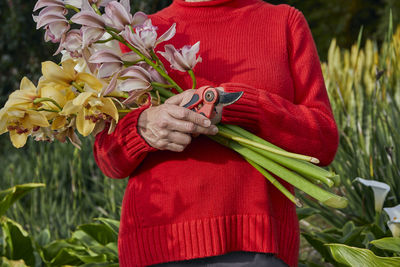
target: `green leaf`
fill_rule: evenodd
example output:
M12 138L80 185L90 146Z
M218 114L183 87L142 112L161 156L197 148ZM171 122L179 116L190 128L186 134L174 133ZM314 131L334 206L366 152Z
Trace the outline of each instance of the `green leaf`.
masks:
M78 226L78 229L84 232L95 240L99 243L103 245L105 245L111 242L117 242L118 237L117 235L113 229L107 225L101 224L84 224L86 225L82 225Z
M51 266L58 266L69 265L78 266L84 263L77 255L77 251L76 253L74 250L66 248L60 250L59 253L58 253L55 258L53 258L49 264Z
M309 217L316 214L319 214L320 212L319 210L309 207L305 207L307 208L297 208L296 211L298 216L298 220L301 220Z
M26 231L22 227L22 226L10 219L5 217L2 217L1 225L5 242L5 256L10 259L14 260L18 260L23 259L27 265L34 265L35 261L34 249L32 239Z
M400 266L400 257L382 257L376 256L371 250L347 246L342 244L326 244L330 249L333 256L336 261L340 263L345 264L349 266L372 267L387 267Z
M17 185L8 189L1 191L0 192L0 217L4 215L6 212L11 206L14 203L33 189L40 187L44 187L45 185L46 184L38 183L26 183L28 184Z
M107 262L103 263L89 263L79 266L82 267L119 267L119 264L117 263L110 262Z
M36 239L36 241L40 247L43 247L49 243L51 237L49 229L45 228L47 229L42 230L39 235Z
M53 259L57 257L57 256L63 249L67 249L79 251L84 251L87 249L83 246L78 244L74 244L65 240L59 240L52 242L46 246L42 249L43 253L43 256L42 256L45 261L49 262L53 261Z
M7 259L6 257L2 257L0 260L0 266L3 267L25 267L27 266L23 260L18 260L16 261Z
M307 233L302 233L302 235L312 247L320 253L322 257L326 261L330 262L334 262L334 261L330 253L329 254L329 249L324 245L326 242L311 235Z
M383 250L387 250L392 251L396 253L400 253L400 238L396 237L386 237L388 238L384 238L376 240L369 242L372 244L376 247Z
M96 218L95 220L101 221L103 223L112 229L114 233L118 236L119 229L120 225L120 222L117 220L115 220L107 218Z

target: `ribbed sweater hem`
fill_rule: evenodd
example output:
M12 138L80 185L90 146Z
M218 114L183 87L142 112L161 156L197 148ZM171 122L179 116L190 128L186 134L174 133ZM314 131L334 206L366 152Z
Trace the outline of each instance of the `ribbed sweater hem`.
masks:
M233 215L205 218L177 223L142 228L130 229L127 231L121 231L119 237L119 247L120 267L141 266L147 266L160 263L221 255L233 251L248 251L278 254L277 235L272 218L265 214L243 214L241 215Z

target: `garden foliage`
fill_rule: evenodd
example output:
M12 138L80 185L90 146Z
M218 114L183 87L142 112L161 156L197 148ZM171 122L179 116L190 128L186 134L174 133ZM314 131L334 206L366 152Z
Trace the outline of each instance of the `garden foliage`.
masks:
M315 215L307 220L310 224L303 228L303 236L320 254L325 261L340 266L338 262L348 265L353 266L351 262L359 262L360 266L385 266L385 262L399 262L399 258L387 258L400 256L398 248L400 238L384 239L393 236L387 224L389 219L385 212L375 209L374 194L370 188L364 186L354 178L358 177L383 182L390 186L390 190L383 207L393 207L400 204L400 181L399 177L400 147L400 136L398 130L400 126L400 63L397 59L400 49L400 28L393 36L380 47L374 42L368 39L362 47L360 41L349 49L342 49L338 47L334 39L329 50L327 63L323 63L323 68L325 79L336 120L340 130L340 144L338 152L331 168L340 175L342 186L337 190L349 199L349 207L340 211L334 210L314 203L304 198L309 207L298 212L303 218L309 215ZM313 224L313 219L322 218L325 222L323 229ZM361 258L370 264L365 265L361 264ZM360 259L355 259L355 254Z

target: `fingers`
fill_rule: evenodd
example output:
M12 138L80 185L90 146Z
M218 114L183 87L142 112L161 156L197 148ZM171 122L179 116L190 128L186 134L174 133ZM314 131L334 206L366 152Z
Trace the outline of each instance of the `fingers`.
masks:
M206 117L202 115L192 111L186 108L182 107L175 106L171 106L171 108L167 110L171 116L179 120L191 122L197 125L204 127L208 127L211 125L211 121Z

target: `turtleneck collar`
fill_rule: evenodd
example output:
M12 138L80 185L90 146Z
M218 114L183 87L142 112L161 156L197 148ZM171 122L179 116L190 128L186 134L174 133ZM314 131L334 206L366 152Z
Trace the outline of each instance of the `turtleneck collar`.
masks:
M189 7L207 7L216 6L224 4L228 2L234 2L238 0L215 0L209 1L191 2L187 2L184 0L174 0L174 3L176 3L179 5Z

